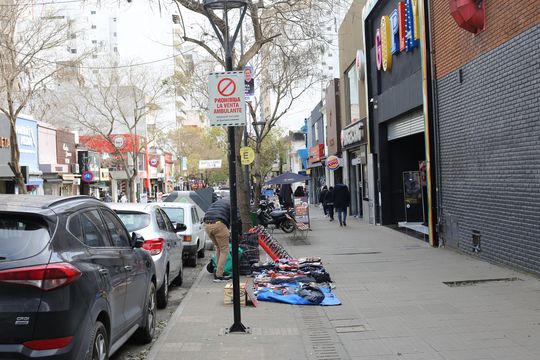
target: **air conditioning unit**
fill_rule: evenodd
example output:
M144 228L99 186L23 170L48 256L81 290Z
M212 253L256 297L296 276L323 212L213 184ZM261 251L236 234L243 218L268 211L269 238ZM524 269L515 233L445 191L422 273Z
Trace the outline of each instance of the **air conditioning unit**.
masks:
M72 169L71 169L73 174L79 174L80 172L79 164L72 164Z

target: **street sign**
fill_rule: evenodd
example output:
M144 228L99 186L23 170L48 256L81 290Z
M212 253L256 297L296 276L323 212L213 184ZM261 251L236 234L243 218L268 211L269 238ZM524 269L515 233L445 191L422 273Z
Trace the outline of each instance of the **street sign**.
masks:
M245 103L245 77L243 71L229 71L227 72L217 72L209 74L209 120L210 126L246 126Z
M243 165L247 165L251 164L254 160L255 158L255 154L252 148L248 147L242 147L241 149L240 147L241 164Z
M222 160L218 159L220 160L199 160L199 168L200 170L205 169L217 169L221 168L222 164Z
M92 182L94 178L94 176L92 172L90 171L84 171L82 175L82 180L85 182Z

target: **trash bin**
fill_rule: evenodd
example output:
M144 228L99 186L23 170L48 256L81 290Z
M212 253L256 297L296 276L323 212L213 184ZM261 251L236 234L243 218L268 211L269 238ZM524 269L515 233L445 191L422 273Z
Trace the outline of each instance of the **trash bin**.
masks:
M257 214L256 212L252 211L250 211L250 218L253 226L257 226L258 225Z

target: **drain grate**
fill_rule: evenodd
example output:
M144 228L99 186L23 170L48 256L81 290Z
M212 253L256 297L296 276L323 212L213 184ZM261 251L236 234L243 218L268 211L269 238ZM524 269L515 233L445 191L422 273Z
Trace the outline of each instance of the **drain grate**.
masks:
M344 333L363 332L368 331L367 327L364 325L352 325L350 326L336 326L335 329L337 333Z
M505 278L485 279L469 280L444 282L442 283L450 287L473 286L485 283L494 282L504 282L519 281L523 281L519 278L515 277L511 277L509 278Z

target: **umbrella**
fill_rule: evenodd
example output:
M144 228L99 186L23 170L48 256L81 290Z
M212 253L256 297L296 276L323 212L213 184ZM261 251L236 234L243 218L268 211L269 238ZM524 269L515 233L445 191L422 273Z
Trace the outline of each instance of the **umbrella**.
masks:
M303 182L309 179L309 178L310 177L290 172L286 172L282 174L267 181L266 180L266 184L270 185L283 184L290 184L298 182Z

